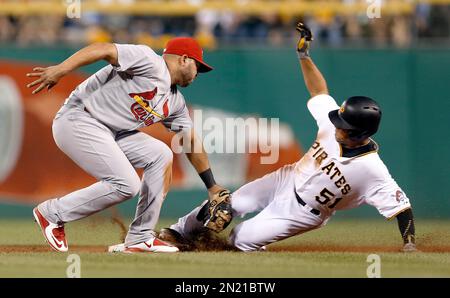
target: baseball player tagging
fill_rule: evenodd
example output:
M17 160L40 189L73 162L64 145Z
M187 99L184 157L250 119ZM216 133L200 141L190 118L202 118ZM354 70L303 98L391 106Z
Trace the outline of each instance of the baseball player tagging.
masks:
M126 252L176 252L178 249L156 238L154 231L163 201L168 191L171 178L172 150L163 143L137 129L159 122L172 131L190 131L191 143L197 141L183 96L176 86L187 87L197 76L198 72L206 72L213 69L203 61L203 53L197 42L190 38L175 38L168 43L162 57L148 47L143 45L95 44L84 48L59 65L46 68L34 68L35 72L27 75L40 78L27 86L41 85L32 93L53 87L64 74L81 66L103 59L111 63L87 79L73 91L55 117L53 124L53 133L56 145L78 165L98 180L95 184L62 197L42 202L33 212L45 238L52 248L58 251L67 251L68 247L64 231L64 224L83 218L139 195L135 218L131 224L125 242ZM213 194L222 189L214 181L206 153L202 151L188 154L188 158L206 183L209 193ZM144 168L142 182L134 168Z

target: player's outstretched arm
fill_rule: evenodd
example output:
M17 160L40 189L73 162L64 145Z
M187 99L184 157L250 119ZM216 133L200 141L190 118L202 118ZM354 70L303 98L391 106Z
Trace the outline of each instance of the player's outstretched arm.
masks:
M208 190L208 201L203 206L197 215L197 220L203 222L203 225L209 229L218 233L220 232L228 226L232 219L231 194L229 190L224 188L216 183L209 165L208 157L205 151L201 141L192 129L191 134L191 148L194 148L191 153L186 153L187 157L198 173Z
M39 92L45 88L50 89L57 84L60 79L72 71L82 66L94 63L101 60L106 60L109 64L118 65L118 53L115 45L111 43L95 43L84 48L78 51L60 64L44 68L42 67L38 67L34 68L32 73L28 73L26 77L37 77L37 79L26 86L30 88L40 84L32 93L35 94Z
M309 48L310 44L313 39L312 34L309 28L305 25L301 23L298 23L296 29L300 33L300 37L297 46L297 52L306 87L310 93L311 97L321 94L328 94L328 90L326 82L323 76L312 60L309 55Z
M186 153L187 158L196 170L204 182L207 188L210 195L214 194L224 189L224 188L216 184L211 171L207 154L204 149L202 142L197 136L193 129L192 131L191 129L190 136L192 152Z

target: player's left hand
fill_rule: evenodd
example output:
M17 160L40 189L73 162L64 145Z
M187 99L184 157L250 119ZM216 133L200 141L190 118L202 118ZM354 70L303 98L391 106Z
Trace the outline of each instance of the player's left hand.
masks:
M38 77L38 79L27 85L27 88L30 88L38 84L40 84L31 94L35 94L39 92L43 89L46 88L49 90L58 83L58 82L65 74L65 73L58 64L54 66L46 67L47 68L38 67L34 68L32 73L27 73L27 77Z
M215 185L208 189L208 195L210 199L217 193L221 191L221 190L225 190L225 188L221 186L216 184L217 185Z
M304 25L303 23L299 22L296 27L296 30L300 33L300 37L297 43L297 51L300 59L301 58L309 57L309 52L308 52L310 45L310 43L313 39L312 33L308 26Z

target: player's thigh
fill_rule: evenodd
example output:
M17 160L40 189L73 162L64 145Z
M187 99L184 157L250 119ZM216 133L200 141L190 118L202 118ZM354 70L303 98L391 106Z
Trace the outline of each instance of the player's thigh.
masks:
M244 185L233 193L232 198L232 206L234 214L238 216L241 215L262 210L272 202L277 194L280 192L280 188L285 189L289 183L290 186L294 190L293 181L292 165L287 165L258 179L255 180Z
M134 167L139 168L145 168L149 166L162 168L163 170L168 164L172 164L173 154L170 148L163 142L143 132L138 132L133 134L132 134L118 140L117 143L126 156Z
M321 226L322 222L321 218L311 213L298 204L295 200L275 200L271 204L254 217L239 224L233 229L230 235L230 242L239 249L245 251L257 250L263 246L315 229Z
M53 135L56 143L60 149L85 171L99 180L107 180L129 184L136 184L136 180L139 181L139 177L123 152L115 141L113 133L109 129L92 117L83 111L78 110L68 111L53 121Z

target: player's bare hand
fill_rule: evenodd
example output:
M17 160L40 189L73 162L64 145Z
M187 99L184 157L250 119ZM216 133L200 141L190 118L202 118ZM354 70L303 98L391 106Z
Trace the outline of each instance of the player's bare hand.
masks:
M208 189L208 194L210 198L214 195L221 191L221 190L225 190L225 188L217 184L212 187Z
M32 73L27 73L27 77L33 77L38 79L27 85L27 88L31 88L37 85L40 85L34 90L33 90L32 94L35 94L46 88L49 90L58 83L58 82L66 73L61 69L59 65L51 66L46 68L38 67L34 68Z

